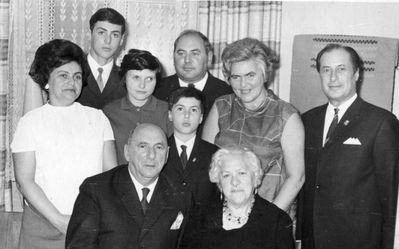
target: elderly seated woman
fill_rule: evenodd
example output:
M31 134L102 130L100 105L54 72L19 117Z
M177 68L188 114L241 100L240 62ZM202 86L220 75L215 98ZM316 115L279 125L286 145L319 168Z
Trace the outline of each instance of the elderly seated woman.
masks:
M273 204L257 195L257 189L262 181L263 173L259 160L253 152L235 146L218 150L213 156L209 173L210 181L217 184L221 192L221 198L211 202L207 208L201 210L197 209L191 217L183 238L182 248L230 249L234 248L247 249L275 249L273 248L285 249L294 248L294 242L292 234L292 222L289 216L282 210Z

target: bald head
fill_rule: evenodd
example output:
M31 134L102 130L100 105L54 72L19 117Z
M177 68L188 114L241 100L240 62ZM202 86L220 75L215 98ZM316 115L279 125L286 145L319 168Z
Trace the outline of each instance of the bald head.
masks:
M128 140L128 145L133 141L138 134L147 133L148 130L150 132L148 133L154 132L154 134L155 134L161 138L167 143L167 139L166 135L162 129L158 126L150 123L144 123L140 124L134 129L130 132Z

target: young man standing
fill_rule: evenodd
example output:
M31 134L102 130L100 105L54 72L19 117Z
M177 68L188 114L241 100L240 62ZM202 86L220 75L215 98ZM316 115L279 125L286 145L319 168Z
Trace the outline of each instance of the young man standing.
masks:
M120 77L118 73L119 69L115 64L115 59L122 46L125 34L126 24L124 17L118 12L111 8L102 8L93 14L89 21L91 33L91 47L87 57L87 63L85 68L87 85L82 88L82 92L77 101L84 105L100 109L113 100L120 98L126 95L126 89L120 82Z

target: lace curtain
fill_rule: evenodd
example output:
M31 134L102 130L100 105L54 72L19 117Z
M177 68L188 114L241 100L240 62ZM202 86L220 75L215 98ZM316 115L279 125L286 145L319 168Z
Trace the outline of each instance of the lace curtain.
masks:
M62 38L71 40L81 46L85 51L89 51L90 41L89 18L98 8L111 7L117 10L128 20L128 35L125 49L118 58L117 64L129 48L136 48L149 50L159 58L164 67L166 76L174 73L173 60L173 43L178 34L183 30L189 28L199 30L209 37L215 48L214 65L211 70L214 75L224 79L221 73L220 55L226 44L238 39L248 36L260 39L270 46L279 53L280 44L281 16L281 2L241 1L232 2L228 1L148 0L0 0L0 56L1 60L0 69L1 136L0 179L0 208L9 211L22 211L22 199L16 187L13 171L11 154L9 146L18 121L23 113L23 109L33 105L35 99L28 95L29 89L37 86L31 82L27 75L28 69L33 59L34 53L39 46L49 40L56 38Z

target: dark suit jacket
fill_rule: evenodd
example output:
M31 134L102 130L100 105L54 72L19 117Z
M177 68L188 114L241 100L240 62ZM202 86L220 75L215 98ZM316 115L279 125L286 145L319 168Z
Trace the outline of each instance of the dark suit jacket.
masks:
M115 65L113 67L105 87L101 93L97 83L97 82L92 73L89 65L86 60L85 70L87 78L85 79L87 84L82 89L81 95L79 97L76 101L84 105L96 108L101 109L107 104L114 100L121 98L126 95L126 87L122 85L120 76L119 75L119 67Z
M269 202L256 195L254 204L247 223L241 228L229 230L224 230L222 226L222 213L223 207L222 202L219 198L210 202L208 208L199 212L193 212L187 225L183 238L181 249L294 249L294 243L292 229L292 222L289 216L285 212Z
M208 71L208 78L204 88L202 92L204 93L205 97L205 110L203 119L205 122L206 117L216 98L220 96L233 93L231 87L221 80L212 76ZM159 99L168 102L170 94L175 90L180 87L178 79L178 76L175 74L162 79L162 80L158 83L153 95Z
M213 153L218 149L218 147L203 140L197 135L194 144L191 154L185 169L183 168L177 148L174 136L173 135L168 140L169 148L170 146L168 161L162 172L176 182L187 188L192 192L195 204L199 205L204 202L208 202L210 197L217 194L218 192L216 184L210 182L208 173Z
M299 203L299 225L304 249L312 248L323 249L350 249L359 248L366 249L393 248L398 184L399 148L399 123L395 116L389 112L365 102L359 96L345 113L333 133L329 142L322 147L324 121L327 105L320 106L305 113L302 118L305 126L305 171L306 179ZM357 139L361 144L348 144L348 138Z
M128 248L175 249L179 242L191 204L191 194L181 189L166 177L161 175L156 186L147 211L144 217L138 196L131 178L129 174L127 165L121 165L111 170L89 178L84 181L80 188L80 192L77 198L67 232L66 241L66 248L102 248L111 249ZM180 211L184 217L182 226L177 230L170 229Z

